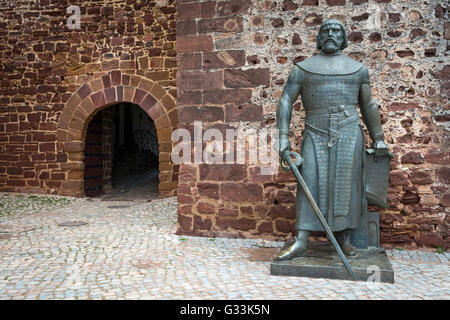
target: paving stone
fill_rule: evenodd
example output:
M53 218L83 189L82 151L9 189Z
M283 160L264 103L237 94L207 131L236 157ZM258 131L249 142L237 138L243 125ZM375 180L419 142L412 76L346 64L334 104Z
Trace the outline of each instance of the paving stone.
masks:
M396 275L394 284L386 284L289 277L271 276L269 270L270 260L252 261L248 250L281 248L284 243L257 239L241 239L205 238L176 235L177 206L176 197L150 201L103 201L79 199L49 207L42 206L31 209L25 214L12 214L8 216L0 216L0 225L5 226L14 232L10 239L0 239L0 299L224 299L450 299L450 261L448 252L439 255L433 252L402 250L386 250ZM70 228L59 227L58 224L67 221L86 221L86 226ZM125 209L118 210L107 207L116 205L130 205ZM22 203L23 207L32 207Z

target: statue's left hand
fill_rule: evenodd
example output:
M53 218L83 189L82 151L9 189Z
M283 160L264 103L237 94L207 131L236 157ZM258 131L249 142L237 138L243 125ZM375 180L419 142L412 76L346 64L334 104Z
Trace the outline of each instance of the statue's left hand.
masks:
M378 161L380 157L383 157L387 155L389 151L387 146L383 140L378 140L380 141L374 141L372 144L372 148L374 149L375 153L375 161Z

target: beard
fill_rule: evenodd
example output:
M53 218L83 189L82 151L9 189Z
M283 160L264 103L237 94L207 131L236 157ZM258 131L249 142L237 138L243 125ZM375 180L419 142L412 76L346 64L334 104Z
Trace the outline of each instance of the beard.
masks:
M333 53L339 50L340 46L339 42L336 39L332 38L325 38L321 45L323 51L326 53Z

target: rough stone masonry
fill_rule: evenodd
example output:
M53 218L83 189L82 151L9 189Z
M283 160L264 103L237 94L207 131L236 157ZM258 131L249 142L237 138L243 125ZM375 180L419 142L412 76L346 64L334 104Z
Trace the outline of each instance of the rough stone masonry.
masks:
M398 246L450 246L448 234L450 195L448 191L450 154L448 142L450 71L448 56L450 33L447 2L443 0L416 1L396 0L245 0L237 1L157 0L89 0L79 1L57 0L0 0L0 191L52 193L83 196L83 158L84 138L89 121L98 111L118 102L132 102L141 106L156 123L160 153L160 195L178 194L178 233L210 236L251 237L285 239L293 234L295 187L292 175L281 172L273 176L261 176L258 165L241 164L225 165L173 165L169 156L172 149L171 132L178 127L192 130L193 121L202 119L204 129L212 127L224 130L237 127L274 128L276 104L292 64L315 54L315 38L320 23L327 18L337 18L347 25L349 40L348 55L367 64L372 78L372 91L380 106L387 140L396 157L392 163L389 194L390 209L381 211L382 243ZM291 144L298 150L304 114L298 102L293 115ZM81 29L71 30L65 25L71 14L66 11L70 5L79 6L81 15ZM105 161L104 179L108 182L111 162ZM107 159L111 150L107 140L103 150Z
M93 0L78 1L56 0L16 1L0 0L0 190L5 191L54 193L75 196L83 196L84 140L89 122L98 111L119 102L130 102L140 105L155 122L159 140L159 190L161 195L173 195L176 189L177 167L172 165L170 158L171 144L171 133L178 123L176 105L176 40L175 1ZM111 179L111 141L106 141L108 137L112 138L110 125L103 138L103 180L106 185ZM80 29L72 29L66 23L73 18L74 13L67 10L71 5L79 7Z
M371 75L372 91L380 109L387 143L396 156L392 162L388 200L390 207L381 211L381 241L384 245L450 247L448 231L450 225L448 184L450 175L449 126L450 66L448 62L450 32L447 1L365 0L347 0L207 1L179 0L177 6L177 50L178 72L177 79L179 126L192 131L193 121L202 119L204 129L213 127L223 131L240 126L257 128L274 128L277 102L293 63L308 58L316 52L315 41L321 21L332 18L342 21L347 27L349 46L344 52L354 59L365 62ZM260 166L247 164L200 164L180 165L178 191L178 233L183 234L213 236L285 238L293 234L295 216L295 185L292 174L280 172L274 176L260 175ZM296 102L293 113L291 142L294 151L299 149L304 115L300 102Z

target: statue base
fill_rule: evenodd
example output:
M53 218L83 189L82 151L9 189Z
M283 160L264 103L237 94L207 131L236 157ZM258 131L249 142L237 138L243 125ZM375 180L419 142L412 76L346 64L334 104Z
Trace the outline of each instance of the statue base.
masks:
M352 279L339 256L331 243L310 242L305 256L285 261L273 261L270 266L271 275L334 279L343 280L349 280L394 283L394 272L390 263L388 256L383 248L369 247L366 249L358 249L358 257L346 257L356 276L356 279ZM281 250L292 244L292 242L286 244Z

